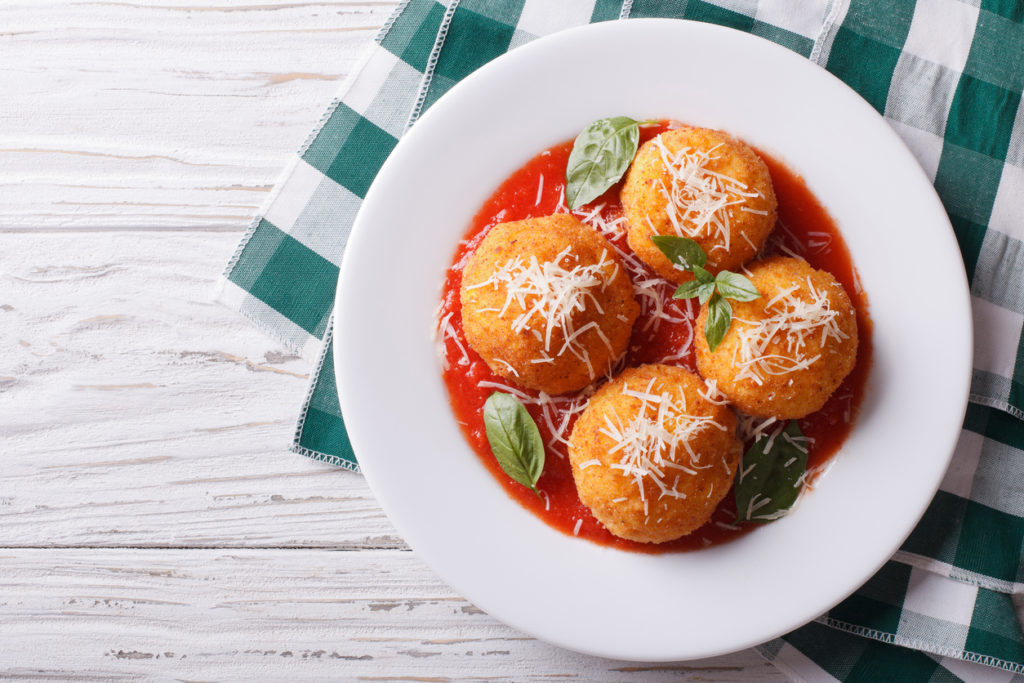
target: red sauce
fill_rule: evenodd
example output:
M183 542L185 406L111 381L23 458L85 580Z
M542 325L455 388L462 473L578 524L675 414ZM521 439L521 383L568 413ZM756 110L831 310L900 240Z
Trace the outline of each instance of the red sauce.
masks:
M539 406L527 406L547 445L545 470L537 485L546 497L540 497L508 477L497 463L489 448L482 416L484 403L495 388L478 386L484 380L509 386L510 382L494 374L466 342L461 322L460 288L463 265L490 227L498 223L550 215L563 208L564 176L572 140L545 150L511 175L483 205L458 248L444 283L439 319L448 319L454 334L442 337L449 364L444 376L454 414L474 451L510 496L554 528L607 546L649 553L692 550L729 541L758 527L758 523L733 524L736 509L730 492L704 527L678 540L661 544L642 544L618 538L605 529L578 499L564 445L552 442L552 433ZM800 177L782 163L759 150L770 171L778 201L778 223L766 251L793 250L816 268L831 272L842 283L857 310L859 343L856 367L821 410L799 421L805 435L814 439L809 448L809 468L820 468L836 453L849 433L863 397L871 358L871 328L866 297L860 286L847 248L833 220ZM658 286L665 312L679 322L654 321L648 311L635 324L626 361L628 366L665 361L697 371L691 343L697 311L696 302L671 299L674 286L666 283ZM575 212L582 216L600 207L600 215L608 222L621 217L620 182L597 200ZM624 253L631 253L623 230L604 236ZM641 143L666 130L667 125L641 128ZM556 406L552 422L560 425L566 411ZM575 419L568 416L567 436ZM537 392L520 389L525 394L537 397Z

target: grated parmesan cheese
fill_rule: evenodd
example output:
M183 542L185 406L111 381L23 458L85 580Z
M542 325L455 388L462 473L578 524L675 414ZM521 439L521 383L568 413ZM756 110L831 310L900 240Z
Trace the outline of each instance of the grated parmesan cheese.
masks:
M701 464L701 455L693 450L690 441L695 435L709 428L726 429L709 416L688 414L685 396L681 391L674 397L669 391L657 391L653 377L643 390L632 389L627 385L623 387L623 394L639 400L641 404L634 418L624 424L616 412L604 416L604 427L598 430L615 444L608 451L609 455L619 454L619 461L609 467L620 470L623 476L633 477L646 508L647 503L644 482L649 480L659 489L659 497L686 498L685 493L678 491L679 472L693 475L700 469L706 469L711 464ZM670 474L676 475L670 486L668 479Z
M666 214L676 234L682 237L696 238L704 236L716 238L720 243L716 246L728 251L730 247L731 233L729 206L744 206L749 199L762 197L761 193L732 177L708 169L709 163L719 158L714 153L721 145L704 152L685 147L675 152L670 151L659 135L652 140L658 150L662 163L669 175L669 185L659 179L659 189L666 201Z
M737 433L740 439L745 442L751 441L755 441L763 436L768 428L779 421L776 417L771 417L762 420L757 417L740 413L738 419ZM777 429L782 429L783 425L779 424Z
M714 379L705 379L705 389L698 392L701 397L716 405L726 405L728 402L727 398L717 389L717 381Z
M503 365L514 375L518 377L519 373L516 370L511 364L504 360L499 358L494 358L493 361Z
M623 232L626 220L622 215L612 219L605 219L603 212L606 205L602 203L594 207L589 211L583 211L577 210L572 213L583 222L598 231L607 236L614 236Z
M459 350L461 355L458 361L459 365L469 365L470 359L467 350L460 340L453 325L451 323L451 319L455 313L449 311L444 317L439 320L435 329L435 335L437 347L437 352L441 361L442 369L447 371L450 366L447 341L451 340Z
M826 292L816 289L808 276L802 296L796 294L802 285L793 285L779 292L765 304L766 315L762 320L754 321L733 317L739 324L736 329L738 343L734 347L732 362L737 369L735 381L749 380L761 386L767 375L783 375L808 368L820 358L820 354L810 356L805 349L809 335L818 336L820 346L831 340L840 341L849 337L838 326L839 311L832 310ZM784 345L784 352L771 352L769 348Z
M479 388L499 390L513 395L525 406L536 406L540 411L542 420L552 436L545 445L559 458L565 458L569 441L569 424L573 418L585 409L589 399L596 389L590 385L574 395L551 396L541 391L535 397L520 389L504 384L487 380L476 383ZM562 414L561 420L556 420L559 410Z
M531 332L543 343L545 354L539 362L549 362L556 330L562 333L564 341L554 354L559 357L567 350L587 365L591 376L595 374L587 350L578 340L586 331L593 330L611 352L612 344L596 322L590 322L577 329L575 323L576 315L591 306L601 315L603 310L594 290L604 290L618 274L618 266L607 252L603 251L597 263L571 265L578 260L572 253L571 247L566 247L551 261L540 263L534 255L526 259L518 255L500 265L485 281L466 287L467 291L489 286L498 289L504 286L506 298L496 317L504 318L514 303L521 312L511 320L511 329L517 333Z
M641 316L648 318L643 331L652 329L657 332L662 321L677 323L688 323L692 328L692 320L695 316L693 310L689 308L690 318L672 316L665 309L665 302L670 301L676 286L652 273L643 262L638 259L632 251L622 249L612 241L611 245L615 251L619 261L628 273L634 289L634 295L641 307ZM626 220L624 216L606 218L603 212L606 205L602 204L586 212L582 211L573 212L582 222L608 236L620 234L624 231ZM688 343L680 352L679 357L683 357L689 353Z

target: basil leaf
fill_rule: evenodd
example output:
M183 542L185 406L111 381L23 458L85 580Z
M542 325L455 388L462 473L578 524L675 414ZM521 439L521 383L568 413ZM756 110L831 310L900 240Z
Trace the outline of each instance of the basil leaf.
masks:
M620 179L630 164L637 150L639 138L639 123L630 118L620 116L596 121L587 126L576 138L566 167L566 198L570 209L575 209L597 198Z
M486 399L483 415L487 437L493 453L500 466L512 479L537 493L536 484L543 471L545 460L544 445L536 424L526 409L515 397L503 392L494 392Z
M714 282L701 285L701 289L698 293L699 303L702 305L706 303L715 292L715 286Z
M692 269L697 281L703 284L715 284L715 277L708 271L699 265L694 265Z
M650 238L655 245L671 262L682 266L687 270L693 270L694 266L702 267L706 264L707 258L706 254L697 242L688 238L670 235L651 235Z
M760 294L756 288L749 279L742 275L728 271L720 271L715 279L719 292L725 297L742 302L751 301L760 297Z
M734 491L737 510L737 521L768 522L784 515L796 501L802 489L801 478L806 470L808 458L802 432L794 419L772 439L767 436L760 437L743 457L740 473L735 482Z
M732 314L731 306L726 299L716 292L710 298L708 305L708 313L705 325L705 338L711 352L715 351L730 327Z
M702 290L708 287L708 285L703 284L696 280L692 280L679 285L673 294L673 299L688 299L694 297L699 296ZM712 292L715 285L711 285Z

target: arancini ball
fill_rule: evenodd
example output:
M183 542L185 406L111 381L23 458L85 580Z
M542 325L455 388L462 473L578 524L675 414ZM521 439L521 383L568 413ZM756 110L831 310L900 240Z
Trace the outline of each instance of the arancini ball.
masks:
M518 385L555 395L582 389L597 378L606 375L625 352L639 311L629 276L620 265L615 250L599 233L566 213L494 225L485 236L464 267L461 291L462 321L467 340L494 373Z
M651 235L672 235L691 238L702 247L708 258L705 268L714 274L721 270L735 270L758 254L776 222L777 202L767 165L749 146L722 131L691 127L667 131L644 143L633 160L620 196L628 227L628 244L637 256L663 277L678 284L692 279L692 274L673 265L651 241Z
M718 401L702 379L685 368L665 365L646 365L626 370L597 390L572 428L568 452L579 498L613 535L638 542L661 543L684 536L704 525L730 489L742 455L742 444L736 436L736 416L722 401Z
M760 298L747 302L730 301L732 308L731 326L715 351L711 352L703 334L696 335L696 357L698 370L706 378L715 380L718 389L740 411L760 418L797 419L819 410L855 366L858 343L856 312L845 290L832 274L814 268L803 259L774 256L749 265L749 279L761 294ZM696 329L703 330L709 310L706 303L699 314Z

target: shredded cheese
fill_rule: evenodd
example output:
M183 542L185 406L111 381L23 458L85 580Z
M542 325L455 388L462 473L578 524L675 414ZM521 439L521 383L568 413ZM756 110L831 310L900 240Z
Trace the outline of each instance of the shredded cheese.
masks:
M556 205L554 213L571 213L569 209L565 203L565 189L564 184L560 190L559 198Z
M499 363L506 367L514 376L518 377L519 375L518 371L509 363L503 359L497 358L493 358L494 362Z
M794 437L783 431L782 434L783 439L799 451L806 454L808 450L807 444L809 440L808 437ZM784 466L788 467L791 461Z
M455 328L451 323L451 319L455 313L449 312L439 320L436 327L437 351L442 364L443 370L447 371L450 366L449 352L447 341L452 341L462 354L458 361L459 365L469 365L470 359L467 350L460 340Z
M731 237L730 214L728 207L745 205L750 199L762 197L761 193L732 177L713 171L707 166L719 157L714 153L720 145L706 151L694 150L686 146L673 153L664 143L660 135L652 139L658 150L663 166L669 173L669 185L659 179L658 187L666 202L666 214L676 234L682 237L696 238L704 236L717 238L719 247L729 251ZM756 212L747 206L749 212Z
M780 291L765 304L765 317L757 322L735 317L738 342L735 346L732 361L737 369L735 381L749 380L761 386L767 375L782 375L805 369L820 359L821 354L809 355L806 348L809 335L818 337L820 347L830 340L839 342L849 337L838 326L839 312L832 309L827 294L817 289L808 277L805 282L806 287L793 285Z
M759 493L755 493L751 498L748 504L746 515L746 519L755 519L754 513L765 506L770 504L772 499L770 497L766 497Z
M809 231L807 234L809 239L807 245L814 253L823 253L829 250L833 238L830 233L818 231Z
M639 400L640 405L634 418L624 423L616 412L604 415L604 427L598 430L613 442L608 455L618 454L619 460L609 466L633 478L646 508L647 504L644 482L649 480L657 487L660 497L685 498L686 494L678 490L679 472L692 475L710 466L701 462L701 454L694 451L690 442L698 433L710 428L727 429L710 416L689 414L685 395L680 391L675 394L655 388L656 379L652 378L646 387L639 390L624 386L623 394ZM675 477L669 485L669 474Z
M611 219L605 218L604 214L605 204L601 203L590 210L586 212L577 210L572 213L583 222L607 236L611 236L623 233L626 220L622 215Z
M606 288L618 274L618 265L607 251L603 251L597 263L584 265L578 263L569 246L562 250L553 260L541 263L532 254L527 260L518 255L498 266L488 279L467 287L467 291L489 286L495 289L504 288L506 298L496 317L503 318L512 311L520 311L511 319L511 329L517 333L531 332L543 343L544 355L540 362L547 362L554 347L555 332L561 332L564 342L553 352L559 357L567 350L587 365L592 377L594 373L587 349L578 339L586 332L592 330L611 352L612 344L595 321L576 328L575 324L579 314L591 306L601 315L603 310L595 292Z
M504 384L487 380L476 383L479 388L499 390L511 394L526 406L535 406L540 412L540 417L551 436L546 445L549 450L557 456L565 459L569 442L570 424L573 419L586 408L589 399L596 389L591 384L575 395L551 396L541 391L536 397L520 389Z
M762 420L756 417L740 413L738 416L738 422L737 433L740 439L745 442L751 441L755 441L763 436L768 428L774 424L778 423L778 418L772 417ZM780 429L785 425L779 424L776 426Z
M683 345L675 359L683 358L689 354L689 345L692 340L692 321L695 317L695 312L690 308L688 317L673 316L665 309L665 302L670 300L676 286L652 273L643 262L639 260L631 250L620 249L613 240L611 244L619 261L628 273L634 289L634 295L641 307L641 316L646 319L643 331L653 330L657 332L662 322L682 323L691 328L690 339ZM588 211L579 211L573 212L582 222L608 236L620 234L625 228L626 220L624 216L606 217L604 211L605 205L601 204Z
M756 464L752 464L744 468L742 468L739 473L739 481L742 482L747 475L753 470Z
M714 379L704 379L705 387L703 391L699 391L698 394L711 403L718 405L724 405L728 403L727 398L717 389L717 381Z
M794 488L803 486L805 490L813 490L813 483L819 476L823 476L834 464L834 460L830 460L815 467L808 468L798 480L794 484Z
M768 238L766 252L770 253L777 252L781 252L791 257L804 260L803 253L805 250L805 246L802 240L797 238L796 236L783 220L779 219L776 223L776 227Z

